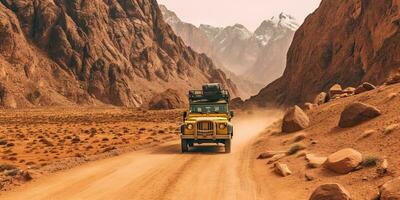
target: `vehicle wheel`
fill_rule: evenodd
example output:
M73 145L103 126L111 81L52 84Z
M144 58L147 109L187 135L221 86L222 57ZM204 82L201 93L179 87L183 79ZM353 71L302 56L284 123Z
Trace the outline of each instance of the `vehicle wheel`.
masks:
M182 153L190 151L189 150L188 144L186 140L182 139L181 142L181 147Z
M231 139L227 139L226 141L225 139L225 153L230 153L231 151Z

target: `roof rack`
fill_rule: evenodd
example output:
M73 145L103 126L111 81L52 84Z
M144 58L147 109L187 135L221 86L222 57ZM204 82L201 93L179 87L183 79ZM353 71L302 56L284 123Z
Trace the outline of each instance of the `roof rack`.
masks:
M214 84L209 84L203 85L202 90L190 90L189 93L189 101L192 102L198 102L202 101L209 102L215 102L219 101L224 100L228 102L230 98L229 91L227 90L222 89L220 84L216 83L212 83Z

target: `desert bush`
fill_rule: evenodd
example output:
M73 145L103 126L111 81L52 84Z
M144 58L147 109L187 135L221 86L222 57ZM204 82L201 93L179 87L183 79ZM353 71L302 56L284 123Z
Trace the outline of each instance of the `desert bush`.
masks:
M298 152L298 151L306 149L306 146L302 144L293 144L295 145L291 146L287 152L287 155L292 155Z

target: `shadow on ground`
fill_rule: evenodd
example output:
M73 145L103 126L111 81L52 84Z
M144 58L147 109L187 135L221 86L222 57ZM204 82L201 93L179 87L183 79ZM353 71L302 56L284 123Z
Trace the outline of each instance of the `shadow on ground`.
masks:
M181 150L180 144L172 144L170 145L169 145L158 148L151 152L151 154L205 154L209 155L220 154L225 154L225 152L224 145L198 145L193 146L195 147L190 147L189 152L182 153Z

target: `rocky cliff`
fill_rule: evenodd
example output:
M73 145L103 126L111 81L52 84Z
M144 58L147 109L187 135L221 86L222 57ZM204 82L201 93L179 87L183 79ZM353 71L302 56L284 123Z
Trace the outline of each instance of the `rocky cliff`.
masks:
M338 83L345 87L356 86L365 81L375 84L382 84L390 74L400 68L400 14L399 9L400 1L396 0L373 1L369 0L353 0L345 1L323 0L317 10L309 16L295 34L294 39L288 53L287 65L283 76L270 84L248 102L260 105L277 104L284 105L300 103L311 100L318 92L326 90L334 84Z
M228 80L223 72L215 68L212 61L207 56L196 53L181 40L164 21L156 0L94 0L90 1L80 0L0 0L0 104L4 107L25 107L41 105L108 104L120 106L139 106L149 101L153 95L172 88L183 92L190 88L199 88L202 83L209 82L220 82L235 95L237 89L232 82Z

